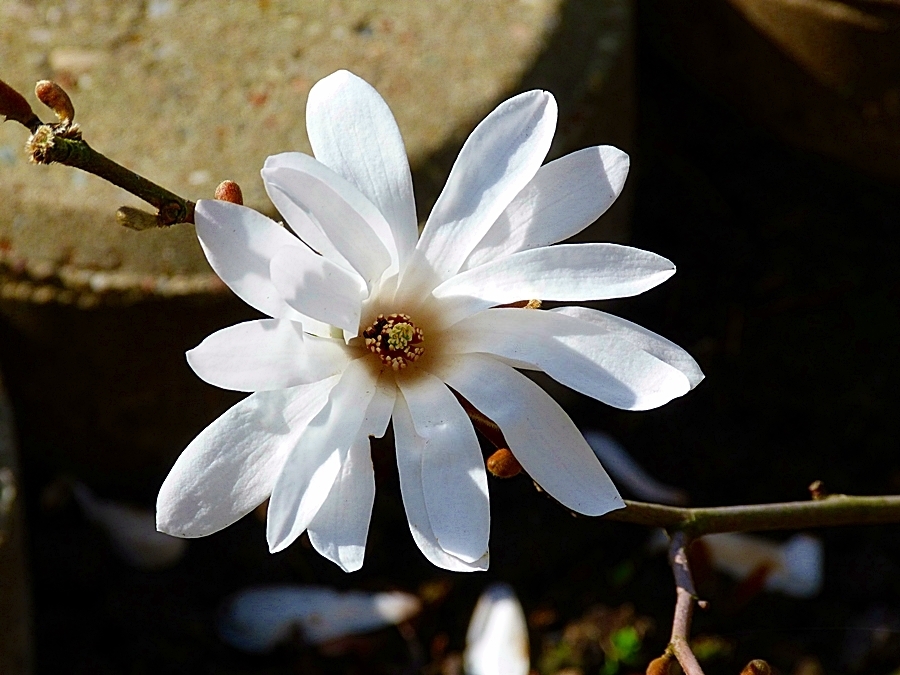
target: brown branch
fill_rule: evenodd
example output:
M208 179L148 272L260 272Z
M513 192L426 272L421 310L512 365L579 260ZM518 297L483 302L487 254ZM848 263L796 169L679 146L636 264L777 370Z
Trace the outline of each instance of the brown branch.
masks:
M129 192L155 207L158 211L156 217L125 206L116 216L120 223L134 229L145 229L149 226L165 227L184 222L193 223L195 204L163 188L115 162L93 149L83 138L78 126L73 123L74 107L66 92L56 83L45 81L38 82L36 94L43 103L52 109L61 123L43 123L20 93L0 79L0 116L20 123L32 132L26 146L33 162L41 164L59 163L91 173Z
M690 631L696 596L687 556L688 537L680 530L673 534L669 550L669 560L675 579L677 597L671 637L668 648L678 661L686 675L703 675L702 669L690 647Z
M685 508L625 500L626 508L606 514L605 519L648 526L680 530L692 538L711 533L789 529L900 522L900 496L867 496L831 495L820 500L719 507Z
M169 191L111 160L91 147L81 136L80 132L72 133L66 125L44 124L36 130L29 142L33 160L41 164L59 163L91 173L131 193L158 209L157 224L162 227L185 222L193 222L195 204Z

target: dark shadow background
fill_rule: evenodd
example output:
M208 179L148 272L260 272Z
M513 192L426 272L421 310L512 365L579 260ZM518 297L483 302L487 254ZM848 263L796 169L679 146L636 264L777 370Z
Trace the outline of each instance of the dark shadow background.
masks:
M678 264L677 276L651 293L606 307L685 346L701 364L708 378L695 391L658 410L638 414L618 412L583 399L573 399L573 416L580 424L604 429L619 439L652 474L689 491L696 506L806 499L808 483L821 478L830 491L867 495L900 491L900 458L896 412L900 374L900 274L900 197L896 188L828 159L790 146L702 87L680 68L657 38L660 18L656 2L639 2L637 54L638 91L637 140L628 188L633 202L632 244L666 256ZM544 642L557 640L565 625L599 602L611 608L627 603L654 623L636 663L619 672L638 672L665 647L675 595L666 561L643 552L647 530L572 516L521 478L492 482L492 564L486 575L451 575L429 565L415 548L405 525L391 442L374 450L379 489L364 570L347 576L312 552L305 539L279 555L267 554L263 523L252 515L223 532L191 543L185 559L172 570L146 575L123 566L71 503L48 509L45 487L53 478L48 467L29 460L28 434L22 434L35 604L38 673L216 673L439 673L446 655L462 649L465 627L477 596L489 580L511 581L532 619L532 649L536 664ZM700 581L711 608L695 618L695 634L717 637L721 655L704 664L709 673L736 673L752 658L767 658L780 673L892 673L900 666L900 529L886 526L822 530L826 552L825 586L819 598L804 601L749 592L720 577ZM342 656L330 657L296 643L265 657L247 657L218 642L212 626L223 597L247 585L270 582L320 583L344 587L422 591L432 599L403 639L392 629L349 643ZM588 662L584 672L601 673L599 662Z

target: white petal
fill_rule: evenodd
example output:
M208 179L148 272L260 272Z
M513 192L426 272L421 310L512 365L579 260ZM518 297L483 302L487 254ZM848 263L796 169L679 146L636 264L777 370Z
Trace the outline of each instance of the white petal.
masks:
M554 312L524 309L490 309L460 322L444 335L442 346L449 353L485 352L519 362L529 363L568 387L615 407L630 410L644 410L658 407L690 390L690 383L683 373L615 334L609 334L594 324Z
M322 506L307 528L311 544L319 553L349 573L360 569L363 563L366 542L375 494L375 484L368 433L383 436L388 426L396 395L396 389L391 376L381 376L375 394L370 403L358 437L351 447L332 488Z
M453 571L473 571L486 570L489 562L488 552L473 563L468 563L446 552L439 546L429 520L422 483L422 464L426 440L417 434L405 399L402 395L397 396L393 414L393 425L396 442L396 452L402 497L410 529L415 542L427 559L436 566Z
M342 341L303 334L301 323L282 319L261 319L237 324L213 333L186 354L189 365L201 379L215 386L236 391L270 391L318 381L341 372L350 359Z
M596 310L583 307L572 306L549 310L595 324L608 334L620 337L682 372L689 380L691 388L697 386L705 377L696 361L681 347L661 336L625 319Z
M287 225L300 239L316 252L349 271L354 272L352 265L342 256L328 238L317 219L310 214L296 202L285 195L283 191L269 184L264 179L264 186L271 200L285 220ZM270 156L264 162L264 169L283 168L297 168L298 163L303 167L309 156L299 152L288 152Z
M421 465L422 485L425 504L432 530L440 547L448 553L466 562L472 563L482 557L488 550L490 515L485 466L479 443L470 420L453 394L438 378L423 372L413 379L401 380L399 385L411 415L417 436L425 439Z
M528 632L524 612L511 587L505 584L492 584L479 598L468 627L464 657L464 667L466 675L529 675L530 665Z
M271 262L271 280L287 303L299 312L356 335L359 327L361 304L367 290L359 276L344 269L305 247L293 246L284 248L275 255Z
M362 567L365 551L365 547L375 495L375 483L368 435L361 435L351 446L348 454L325 501L308 526L309 539L314 549L346 572L356 571Z
M499 426L511 450L528 474L548 493L568 508L586 515L597 516L622 507L624 503L609 477L575 425L558 404L535 383L508 366L484 355L465 355L444 362L436 373L480 411Z
M382 213L390 226L401 266L415 246L418 235L417 222L410 171L405 147L395 120L386 103L372 86L343 69L317 82L310 91L306 109L307 133L316 158L357 187Z
M311 157L295 152L291 157L295 168L278 167L264 168L261 172L268 191L277 207L285 199L313 217L339 254L363 277L369 286L397 259L389 226L375 206L350 183Z
M468 269L519 251L550 245L565 240L581 231L602 215L612 204L622 191L629 168L629 156L613 146L600 146L582 149L542 166L528 185L521 191L500 216L469 256L462 269Z
M157 526L160 531L180 537L200 537L214 533L230 525L264 501L270 494L285 457L309 422L325 405L328 395L340 378L336 377L286 390L254 393L231 408L200 433L181 454L162 485L157 502Z
M397 395L397 389L392 372L383 372L379 377L375 394L366 413L366 417L363 423L363 431L367 434L380 438L385 436Z
M357 438L369 403L375 394L377 380L365 359L358 359L349 364L329 396L328 402L308 425L296 445L288 455L283 468L273 488L268 511L267 534L270 552L277 552L289 546L307 527L326 499L342 466L351 445Z
M212 268L227 286L246 303L267 315L276 318L287 318L303 322L306 331L327 336L329 328L320 322L301 315L285 303L271 281L269 267L271 258L282 246L297 245L296 238L274 221L249 208L219 200L199 200L195 210L196 231L203 251Z
M571 301L600 300L637 295L663 282L674 274L675 266L668 260L656 254L636 248L607 243L589 244L585 243L553 246L523 251L461 273L445 281L432 292L436 298L449 301L441 307L441 321L444 326L489 307L533 298L552 301Z
M454 275L495 220L536 173L548 152L556 124L557 110L555 99L548 92L530 91L512 98L501 104L477 126L465 143L451 171L446 184L431 213L417 246L439 278L444 279Z

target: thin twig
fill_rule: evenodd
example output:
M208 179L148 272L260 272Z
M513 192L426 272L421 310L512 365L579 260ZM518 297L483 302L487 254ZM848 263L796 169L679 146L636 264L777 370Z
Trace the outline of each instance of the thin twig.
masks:
M195 204L159 186L115 162L93 149L82 137L77 124L72 123L74 108L67 94L59 85L48 81L39 82L36 92L41 101L53 109L61 123L44 123L33 111L23 96L0 79L0 115L25 126L32 134L26 146L34 162L41 164L59 163L91 173L129 192L155 207L159 212L150 223L163 228L178 223L193 223ZM138 223L140 211L130 215L127 209L117 216L120 222L135 229L144 229L147 223Z
M712 533L806 528L900 522L900 496L870 496L831 495L819 500L718 507L685 508L625 500L626 507L609 513L604 519L683 531L687 536L694 537Z
M675 579L677 597L669 649L678 661L686 675L703 675L702 669L690 647L690 631L696 595L688 561L687 550L689 539L683 531L676 531L673 535L669 550L669 560Z
M159 212L157 219L159 226L168 226L178 223L193 222L195 204L165 189L117 163L95 150L79 136L72 138L65 137L58 134L59 125L44 124L36 131L30 145L35 148L33 155L36 162L43 164L59 163L91 173L129 192L157 208Z

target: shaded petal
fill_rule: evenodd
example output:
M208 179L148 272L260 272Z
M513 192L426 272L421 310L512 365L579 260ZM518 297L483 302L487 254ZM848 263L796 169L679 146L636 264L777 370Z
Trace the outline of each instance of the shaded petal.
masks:
M359 570L363 563L366 542L375 494L375 483L370 451L369 434L383 436L389 423L397 391L392 377L383 375L379 379L377 389L370 403L358 437L351 446L333 486L325 501L308 526L309 541L317 551L347 572Z
M620 409L643 410L658 407L690 390L690 382L682 372L614 333L608 333L595 324L558 313L539 310L498 308L487 310L458 323L442 337L442 345L447 353L485 352L518 362L530 363L561 383L577 391Z
M195 209L196 232L205 255L214 271L231 290L246 303L267 315L276 318L285 318L303 322L305 330L320 335L329 335L329 329L325 324L302 315L285 303L271 281L269 266L272 258L283 246L297 246L297 239L277 223L263 215L246 207L218 200L199 200Z
M232 407L200 433L184 450L165 479L158 495L156 520L159 531L182 537L199 537L209 535L230 525L260 504L269 496L286 456L309 422L326 403L329 394L340 378L335 376L322 381L286 390L255 393Z
M261 172L271 198L278 208L287 200L314 219L337 251L364 279L370 287L392 263L396 266L396 252L389 226L375 206L350 183L313 158L301 153L291 153L291 162L294 168L281 167L265 168Z
M478 410L499 426L510 449L528 474L547 492L565 506L584 515L598 516L624 506L621 497L585 439L563 409L535 383L512 368L490 357L482 355L464 355L443 362L435 374L465 398Z
M405 147L394 117L384 100L371 85L344 69L316 82L309 94L306 113L308 138L317 159L356 186L384 216L391 229L401 267L416 244L418 232L411 176Z
M488 550L490 516L486 474L480 446L469 418L454 395L439 379L428 373L421 372L413 379L400 380L399 385L411 415L417 435L425 440L421 468L422 486L425 504L432 530L439 546L448 553L470 564L482 557Z
M675 273L675 264L659 255L636 248L606 243L553 245L520 252L461 273L444 282L432 291L435 298L448 301L441 306L441 320L444 327L462 318L496 305L535 298L553 301L571 301L600 300L637 295L663 282Z
M349 272L306 247L293 246L283 248L271 260L271 280L287 303L299 312L349 332L352 336L356 336L359 326L361 304L366 292L365 285L357 274Z
M440 279L445 279L456 273L471 252L500 214L535 175L549 150L556 124L557 106L552 94L542 91L529 91L503 102L479 124L466 141L451 171L446 184L429 217L417 246Z
M396 453L402 498L412 536L419 549L431 563L441 568L453 571L473 571L486 570L489 562L488 553L472 563L468 563L446 552L439 546L429 520L422 483L422 464L426 441L416 433L412 418L404 397L397 396L392 418L396 444Z
M534 177L507 207L469 256L462 269L469 269L516 252L549 245L562 241L580 232L603 214L621 193L629 168L629 156L613 146L599 146L579 150L542 166Z
M571 306L554 309L550 311L592 323L609 335L614 335L632 344L683 373L688 380L691 388L697 386L705 377L697 362L683 349L674 343L659 335L625 319L590 308Z
M328 496L351 445L357 438L369 403L375 394L377 380L365 358L350 362L342 375L338 384L332 389L327 403L309 424L295 446L289 453L272 491L267 518L267 535L270 551L274 553L286 548L305 530Z
M341 372L350 358L342 341L303 334L301 323L282 319L261 319L237 324L218 331L204 339L202 343L186 353L188 363L200 378L212 385L235 391L270 391L318 381Z

